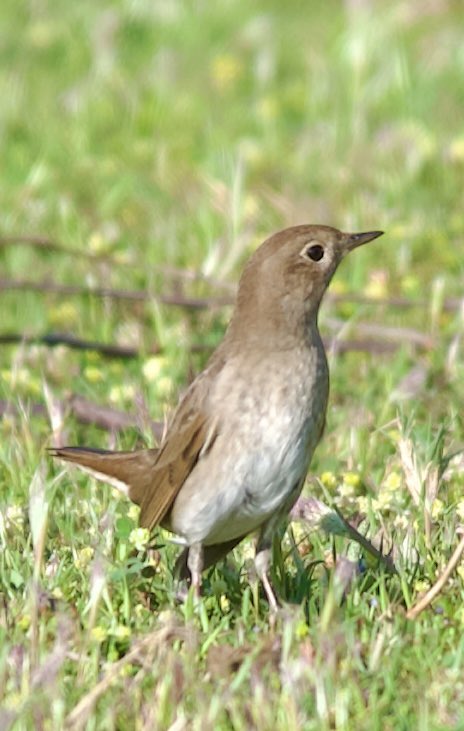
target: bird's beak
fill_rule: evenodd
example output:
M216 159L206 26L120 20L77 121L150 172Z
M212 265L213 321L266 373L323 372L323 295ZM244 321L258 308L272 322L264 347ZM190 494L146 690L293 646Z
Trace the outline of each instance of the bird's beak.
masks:
M344 243L344 249L346 253L347 253L358 247L367 243L381 236L385 232L379 231L370 231L372 232L367 232L352 234L347 234Z

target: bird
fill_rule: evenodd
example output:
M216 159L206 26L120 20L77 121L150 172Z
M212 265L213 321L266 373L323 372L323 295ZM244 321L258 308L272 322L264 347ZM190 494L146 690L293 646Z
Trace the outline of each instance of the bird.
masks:
M159 447L119 452L81 447L54 447L50 454L75 465L119 489L140 507L139 525L152 531L158 524L175 534L184 549L177 563L189 577L196 597L201 593L201 572L221 559L246 536L258 531L255 559L256 572L263 585L271 611L277 611L278 604L269 576L273 536L301 493L315 448L324 431L329 393L329 366L318 326L319 304L338 266L349 252L381 236L383 232L344 233L327 225L302 225L290 227L271 235L250 257L240 277L234 310L224 336L202 372L193 381L176 408Z

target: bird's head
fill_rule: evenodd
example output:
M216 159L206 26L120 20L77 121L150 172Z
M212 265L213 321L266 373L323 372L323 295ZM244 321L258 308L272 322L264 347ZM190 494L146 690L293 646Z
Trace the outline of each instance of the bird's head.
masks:
M236 308L232 322L232 330L243 337L254 336L260 329L270 333L277 332L280 338L287 331L289 336L300 328L305 328L314 321L315 326L321 299L341 260L354 249L380 236L384 232L378 231L350 234L328 226L316 225L300 225L283 230L270 237L256 250L247 263L240 280Z

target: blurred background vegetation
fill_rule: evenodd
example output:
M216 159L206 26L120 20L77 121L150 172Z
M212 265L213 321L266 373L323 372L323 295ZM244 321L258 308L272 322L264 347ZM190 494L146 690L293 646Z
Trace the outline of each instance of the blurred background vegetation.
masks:
M300 222L323 222L347 229L385 228L389 238L351 261L340 271L335 288L374 295L397 294L428 299L435 285L449 296L461 294L463 221L459 205L464 164L461 4L436 0L420 4L351 1L342 3L144 2L92 3L45 2L17 3L2 3L0 59L1 232L3 236L40 235L96 258L95 262L57 252L44 255L28 246L12 245L1 249L3 275L16 279L51 278L60 283L148 289L154 293L173 291L163 266L184 267L233 282L246 255L274 229ZM179 313L148 306L141 312L116 304L15 292L1 292L3 328L32 334L61 330L96 339L136 340L148 348L158 339L167 340L182 353L191 332L182 337ZM185 358L168 364L175 381L185 373ZM76 366L72 379L81 391L81 372ZM109 264L98 263L100 254L111 255ZM419 324L421 312L408 313Z
M164 729L181 718L202 728L358 728L461 728L464 570L454 578L438 613L417 622L414 651L400 611L433 583L455 543L458 521L464 519L462 458L446 461L443 454L459 453L463 443L463 294L464 54L464 5L457 0L351 0L322 2L142 0L90 1L2 0L0 14L0 335L39 337L56 334L133 347L137 358L107 359L95 352L21 344L2 345L0 353L0 513L0 595L7 608L0 629L6 648L0 656L0 697L5 694L8 717L39 728L32 707L58 729L75 703L96 684L103 663L124 654L132 637L159 625L151 609L169 606L178 621L198 622L201 642L195 661L177 647L163 662L168 671L129 702L122 683L111 692L90 723L129 729L143 716ZM175 551L162 546L157 585L139 576L154 560L141 553L134 569L129 549L137 546L136 515L109 491L79 476L44 480L41 515L48 520L48 535L40 553L30 540L30 492L50 436L43 382L48 383L48 404L73 394L135 414L137 426L115 434L60 414L59 427L69 441L111 447L154 442L146 413L160 422L221 337L231 309L217 305L198 308L162 304L160 298L231 298L242 263L260 242L278 228L304 222L330 224L346 230L384 229L386 236L343 263L321 317L326 338L363 338L362 347L331 354L332 392L327 433L313 463L317 494L364 520L371 539L382 529L408 567L414 545L421 567L387 586L381 578L353 590L322 647L317 622L329 592L325 579L310 580L299 564L294 587L280 586L285 598L302 597L312 586L304 615L286 625L284 661L307 684L289 695L285 677L266 688L266 713L255 689L248 698L246 670L230 696L204 672L207 648L243 645L245 635L256 653L256 626L268 630L266 613L253 610L245 575L237 579L247 548L236 551L236 572L219 570L209 579L202 618L175 607L169 571ZM24 663L12 675L13 648L34 649L36 673L61 641L56 616L70 617L76 606L83 619L75 622L72 648L83 647L80 661L68 659L53 694L41 696ZM413 503L397 441L410 438L419 475L431 463L446 476L424 510ZM325 561L335 545L325 536L301 538L309 558ZM30 584L34 569L44 594L60 608L39 613ZM181 702L175 698L175 668L197 667ZM95 556L106 556L104 601L95 590ZM99 288L145 292L146 298L100 297L89 292ZM52 292L54 284L84 288L82 293ZM163 695L147 714L153 686ZM50 718L42 704L52 697ZM81 689L68 683L78 673ZM194 700L204 679L201 704Z

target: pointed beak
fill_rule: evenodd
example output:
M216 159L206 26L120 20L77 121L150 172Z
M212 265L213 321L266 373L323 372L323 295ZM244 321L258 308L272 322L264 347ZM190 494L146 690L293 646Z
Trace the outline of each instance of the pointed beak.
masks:
M344 246L346 253L377 238L381 236L385 232L379 231L370 231L372 232L367 232L352 234L347 234L345 239Z

